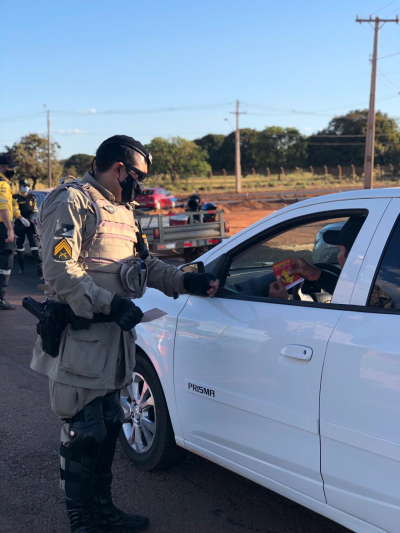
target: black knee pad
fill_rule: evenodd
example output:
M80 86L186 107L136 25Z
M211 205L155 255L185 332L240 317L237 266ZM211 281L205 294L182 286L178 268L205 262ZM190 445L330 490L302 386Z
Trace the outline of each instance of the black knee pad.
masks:
M102 405L102 398L97 398L86 406L72 418L67 420L69 441L67 446L61 444L60 454L65 460L65 467L61 469L61 480L65 482L65 492L68 497L72 497L85 498L90 496L92 492L92 483L95 464L97 456L102 444L106 437L107 433L103 418Z
M104 421L107 432L110 435L119 435L124 419L124 412L121 405L120 400L120 392L116 390L111 393L107 394L103 399L103 409Z

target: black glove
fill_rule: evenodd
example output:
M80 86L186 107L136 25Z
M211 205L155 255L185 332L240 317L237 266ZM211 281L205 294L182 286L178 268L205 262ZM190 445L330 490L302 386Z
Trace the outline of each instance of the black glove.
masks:
M210 288L210 281L213 281L217 279L214 275L207 273L195 274L197 273L184 273L184 287L187 292L194 295L203 296L207 296L207 292Z
M139 323L142 321L143 313L139 307L134 304L131 300L124 299L117 295L115 295L111 303L111 308L110 315L123 331L128 331L135 327Z

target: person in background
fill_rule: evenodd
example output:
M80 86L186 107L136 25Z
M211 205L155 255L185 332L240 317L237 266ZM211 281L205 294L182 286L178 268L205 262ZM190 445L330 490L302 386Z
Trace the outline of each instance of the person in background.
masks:
M0 310L10 310L15 309L15 305L9 303L6 299L6 291L13 264L14 232L12 223L13 217L21 216L14 202L10 185L10 180L14 175L15 162L10 154L0 154Z
M37 268L37 273L41 278L42 274L39 253L39 243L34 222L34 216L38 211L35 196L30 193L30 189L29 182L25 180L20 180L19 185L20 192L13 196L18 205L21 216L15 220L14 229L16 237L17 259L19 267L19 274L24 274L24 263L25 239L27 238L29 243L30 249Z

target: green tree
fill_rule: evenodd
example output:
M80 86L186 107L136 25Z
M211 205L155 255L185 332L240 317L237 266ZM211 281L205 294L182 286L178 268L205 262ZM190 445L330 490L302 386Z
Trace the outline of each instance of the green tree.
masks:
M266 167L278 169L280 166L292 168L296 166L301 166L306 164L307 160L307 139L295 128L284 128L277 126L272 126L266 128L259 133L256 149L257 166L261 172L265 172Z
M87 168L89 167L94 157L90 155L84 154L75 154L63 162L64 174L70 174L76 177L82 177Z
M342 116L336 117L330 121L328 127L308 138L309 152L309 163L315 166L325 165L330 166L342 165L347 166L351 165L362 166L364 163L368 110L354 110ZM383 165L400 164L400 153L397 147L400 142L400 134L397 122L386 114L379 111L376 113L375 144L375 163Z
M199 176L207 175L211 168L207 160L207 152L192 142L179 137L168 139L157 137L147 146L153 156L153 163L150 169L152 174L160 174L164 176L169 175L173 184L181 178L187 178L193 173Z
M209 134L201 138L194 140L194 143L207 152L208 156L208 161L212 169L216 171L222 171L225 163L224 156L222 149L223 144L225 139L225 135L213 134Z
M10 147L6 147L7 151L11 152L17 164L14 181L22 179L31 179L33 182L32 188L35 189L37 182L46 183L47 177L47 166L48 162L47 145L47 139L37 134L29 134L21 138L20 142L15 143ZM62 175L62 168L58 161L57 152L60 147L59 143L51 143L51 167L53 183L57 183Z

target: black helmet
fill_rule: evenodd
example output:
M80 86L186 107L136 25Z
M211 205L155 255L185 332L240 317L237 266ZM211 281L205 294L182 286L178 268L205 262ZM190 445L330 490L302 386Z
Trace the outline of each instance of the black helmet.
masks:
M212 202L208 202L203 206L203 210L206 211L210 211L217 210L217 206L213 203Z
M190 211L200 211L201 209L201 200L200 196L195 194L196 195L191 195L188 200L187 204Z
M22 180L19 180L19 185L20 187L25 186L29 187L30 186L28 181L24 179L20 179Z

